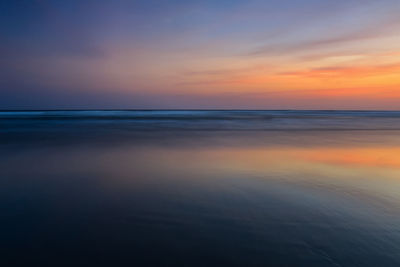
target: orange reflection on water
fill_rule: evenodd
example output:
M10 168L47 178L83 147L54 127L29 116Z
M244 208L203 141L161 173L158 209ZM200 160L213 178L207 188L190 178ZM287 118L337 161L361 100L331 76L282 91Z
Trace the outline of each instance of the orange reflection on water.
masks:
M205 158L212 162L220 164L224 162L232 166L262 167L279 164L300 162L319 163L338 165L351 165L363 167L381 167L400 168L400 147L355 147L357 148L334 147L290 148L286 147L280 148L264 148L230 148L210 150L204 150L198 153Z
M337 148L323 149L307 151L303 151L301 154L303 159L318 162L326 163L330 164L347 165L352 165L370 167L381 167L400 168L400 148L383 148L379 147L377 148Z

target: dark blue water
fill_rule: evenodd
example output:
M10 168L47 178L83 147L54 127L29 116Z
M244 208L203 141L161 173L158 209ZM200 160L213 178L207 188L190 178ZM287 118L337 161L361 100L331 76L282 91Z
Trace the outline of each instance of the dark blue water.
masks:
M400 112L352 111L23 111L0 111L0 206L1 266L400 266Z

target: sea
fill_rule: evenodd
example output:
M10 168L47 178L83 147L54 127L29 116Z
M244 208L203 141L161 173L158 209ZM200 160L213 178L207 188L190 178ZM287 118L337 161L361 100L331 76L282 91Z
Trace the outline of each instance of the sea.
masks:
M236 110L43 110L27 111L9 110L0 112L0 266L220 266L391 267L400 267L400 111Z

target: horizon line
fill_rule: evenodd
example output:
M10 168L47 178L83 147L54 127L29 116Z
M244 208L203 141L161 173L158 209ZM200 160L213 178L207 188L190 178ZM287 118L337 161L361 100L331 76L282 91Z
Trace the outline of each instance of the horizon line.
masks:
M90 108L86 109L82 108L62 108L58 109L0 109L0 112L33 112L44 111L42 112L51 111L308 111L333 112L337 111L352 112L400 112L400 109L396 110L390 109L385 110L383 109L230 109L220 108L222 109L217 108L213 109L209 108L202 109L202 108L193 109L181 108L159 108L161 109L153 108L154 109L148 108L149 109L143 108L138 109L132 108L126 108L128 109L120 108L102 108L98 109Z

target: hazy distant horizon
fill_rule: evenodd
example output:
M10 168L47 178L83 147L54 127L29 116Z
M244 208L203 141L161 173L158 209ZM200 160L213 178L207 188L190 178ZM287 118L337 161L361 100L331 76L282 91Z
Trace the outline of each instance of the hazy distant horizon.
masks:
M69 108L47 109L16 109L10 108L8 109L0 109L0 112L20 112L18 111L25 112L56 111L116 111L292 111L296 112L297 111L301 112L303 111L320 112L322 111L333 112L337 111L342 112L400 112L400 109L338 109L246 109L212 108L165 108L104 108Z

